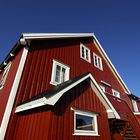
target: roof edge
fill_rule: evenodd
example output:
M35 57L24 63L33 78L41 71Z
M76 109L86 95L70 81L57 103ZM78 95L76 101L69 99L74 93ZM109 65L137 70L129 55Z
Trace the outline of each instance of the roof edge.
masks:
M100 100L101 102L104 101L103 105L104 105L107 111L107 113L112 113L108 110L111 110L114 115L111 115L111 117L113 116L118 119L120 119L120 116L119 115L109 100L100 88L98 84L90 73L89 73L85 75L83 75L85 76L80 79L79 79L73 83L63 88L58 92L57 92L52 96L48 97L48 98L44 96L40 96L38 99L24 103L16 107L16 111L15 111L16 113L28 110L39 107L46 105L49 105L54 106L57 102L63 95L65 93L82 82L88 79L90 79L90 80L95 86L93 87L91 84L92 89L94 90L96 95ZM96 91L99 92L100 94L100 96L97 96L96 92ZM97 88L97 89L95 92L94 88ZM103 99L100 99L101 98Z
M106 58L109 63L114 71L118 78L121 82L123 86L124 86L127 91L126 93L129 95L132 93L130 91L123 80L115 67L108 56L103 48L99 42L95 35L93 35L93 37L98 45L101 51L102 51Z
M93 37L94 34L92 33L23 33L23 38L28 39L34 39L49 38L62 38L77 37L91 37L89 36Z

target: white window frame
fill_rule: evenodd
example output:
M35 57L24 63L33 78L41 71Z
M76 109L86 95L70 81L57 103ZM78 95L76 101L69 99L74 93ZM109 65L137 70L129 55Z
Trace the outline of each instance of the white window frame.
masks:
M116 90L112 89L113 96L120 98L120 92Z
M79 110L75 109L72 108L72 109L74 112L74 134L73 135L89 136L99 136L98 133L98 129L97 118L98 114L96 113L84 111ZM94 131L84 130L77 130L76 127L76 115L78 115L76 114L85 116L89 117L93 117L93 122L94 120L93 125L94 123L94 128L95 130Z
M94 65L95 67L101 70L103 70L102 58L95 53L93 53ZM96 60L95 58L96 56ZM96 61L97 59L97 63Z
M10 61L4 69L4 71L0 80L0 89L2 89L6 81L8 74L8 73L10 69L11 63Z
M80 43L80 57L90 63L91 63L90 51L91 50L84 45L85 44ZM82 55L82 48L84 48L84 58ZM86 55L87 57L86 52L87 50L88 54L88 59L87 59Z
M132 99L132 103L134 111L135 112L139 112L138 108L137 103L136 101Z
M99 85L102 91L105 93L105 87L101 85Z
M62 72L61 74L62 71L59 72L61 73L60 76L60 82L56 82L55 80L56 74L56 67L57 65L61 67L61 70L62 70L63 67L65 70L65 78L64 82L68 80L69 80L70 68L70 67L62 63L57 61L58 60L53 60L52 71L51 79L50 84L57 85L62 83L62 76L61 78L62 74L61 76Z

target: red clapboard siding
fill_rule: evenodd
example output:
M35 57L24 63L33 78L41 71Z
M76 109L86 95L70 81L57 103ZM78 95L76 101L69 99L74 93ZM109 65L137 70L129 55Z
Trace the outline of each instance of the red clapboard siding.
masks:
M85 82L72 89L63 96L57 103L54 107L45 106L38 109L34 109L34 110L23 113L17 115L17 121L16 126L13 133L9 133L12 131L9 128L7 134L5 139L8 140L11 136L15 140L32 140L30 139L39 140L57 140L55 139L62 140L93 140L110 140L110 135L107 116L106 111L104 107L87 83L86 80ZM74 114L72 110L71 111L71 107L74 107L79 109L86 110L94 112L100 112L100 115L97 117L98 121L99 136L94 136L96 137L90 136L75 136L73 135L74 131Z
M102 71L98 69L93 66L93 52L94 52L100 56L101 56L100 52L97 49L93 43L91 39L84 39L80 40L76 39L62 39L64 40L38 41L34 41L31 45L31 49L27 59L27 62L25 66L25 72L24 72L26 76L23 76L22 81L27 81L25 86L23 88L22 93L24 89L24 93L25 92L23 96L25 96L18 102L20 103L34 96L39 94L44 91L48 90L52 88L52 84L51 86L50 83L52 68L53 59L55 59L69 66L70 66L70 77L71 79L88 71L92 73L92 74L99 84L101 80L105 81L111 85L113 89L117 90L121 93L121 97L128 100L126 94L122 88L112 72L104 60L103 61L103 71ZM91 63L86 62L86 61L80 58L80 42L81 42L87 46L91 51ZM111 88L106 87L107 91L112 94Z
M91 72L94 77L98 83L102 80L110 84L113 88L117 90L121 93L121 97L129 102L129 99L124 91L122 87L108 66L105 60L103 60L103 71L100 70L94 67L93 62L93 51L97 54L102 57L100 53L93 42L91 38L81 39L61 39L41 41L32 41L31 44L20 83L18 90L17 95L11 117L6 135L7 140L12 136L14 140L23 139L30 140L32 139L37 140L41 139L56 140L56 139L61 140L74 140L81 140L85 139L85 137L79 137L73 136L73 113L70 109L71 105L78 108L92 111L101 112L101 116L98 117L99 129L101 137L86 137L86 138L91 139L99 139L103 140L110 139L109 129L107 117L105 109L98 99L91 90L86 84L75 88L68 92L67 95L62 98L56 106L52 107L47 106L37 109L32 110L24 113L19 114L15 114L15 109L17 105L25 101L30 98L40 94L41 93L50 90L54 86L50 84L52 68L53 58L69 66L70 68L70 79L71 79L86 72ZM91 64L80 58L80 42L87 46L91 52ZM107 88L108 93L112 93L111 88Z
M17 54L16 58L12 61L11 67L10 65L10 69L9 71L5 82L3 87L0 91L0 125L2 121L2 120L6 107L9 96L13 83L17 70L21 57L23 51L22 50ZM3 74L2 72L1 75Z

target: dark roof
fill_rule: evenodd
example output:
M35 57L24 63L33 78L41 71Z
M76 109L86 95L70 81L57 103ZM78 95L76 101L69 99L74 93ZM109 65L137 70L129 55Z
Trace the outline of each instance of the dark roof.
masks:
M74 83L84 77L88 75L89 74L91 73L89 72L83 74L79 76L78 76L73 79L67 81L54 87L54 88L48 91L41 93L41 94L29 99L24 102L23 102L20 104L18 105L21 105L35 100L39 99L43 97L49 98L56 94L60 91L64 89L65 88L66 88Z
M137 96L133 94L130 94L129 97L135 100L140 101L140 98Z

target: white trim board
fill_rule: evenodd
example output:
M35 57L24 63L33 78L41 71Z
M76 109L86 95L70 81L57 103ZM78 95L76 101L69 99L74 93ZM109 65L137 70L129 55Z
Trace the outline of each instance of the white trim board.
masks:
M25 40L43 39L58 38L68 38L83 37L92 37L95 41L97 44L98 48L104 55L109 64L114 72L114 74L115 74L122 85L126 90L127 95L128 94L132 94L131 93L121 77L114 66L111 61L107 55L105 51L99 42L95 35L96 34L90 33L23 33L22 35Z
M46 39L49 38L47 39L52 38L68 38L83 37L91 37L89 36L93 37L93 33L23 33L23 38L26 39L42 39L42 38Z
M126 92L127 94L131 94L130 90L128 88L123 80L117 71L115 67L111 61L103 48L94 34L93 33L93 38L94 38L99 48L102 52L109 63L111 67L120 81L124 87L127 91Z
M133 112L135 116L136 115L140 115L140 112Z
M26 48L24 48L22 55L17 71L13 84L9 97L5 112L3 117L0 129L0 140L4 140L4 139L6 132L10 117L14 103L18 88L19 84L22 74L25 62L27 57L28 51L28 49Z
M16 113L27 110L38 107L46 105L50 105L54 106L57 102L63 95L64 94L71 89L76 86L80 83L88 79L89 77L90 81L90 84L92 89L103 104L104 105L106 109L108 114L108 118L115 118L120 119L120 116L119 115L111 103L103 92L100 88L98 84L95 80L91 74L89 74L87 75L70 85L64 88L52 96L48 98L44 96L40 98L33 101L30 101L21 105L17 106L15 113L16 111Z
M116 76L120 82L120 83L122 86L123 87L124 87L126 94L131 94L131 93L126 85L119 74L109 58L99 42L96 37L93 33L23 33L21 38L20 39L21 43L25 44L24 45L26 44L26 40L31 41L29 40L44 39L59 38L74 38L78 37L76 38L88 37L92 37L94 41L95 41L98 48L103 54L108 63L108 64L113 72Z

